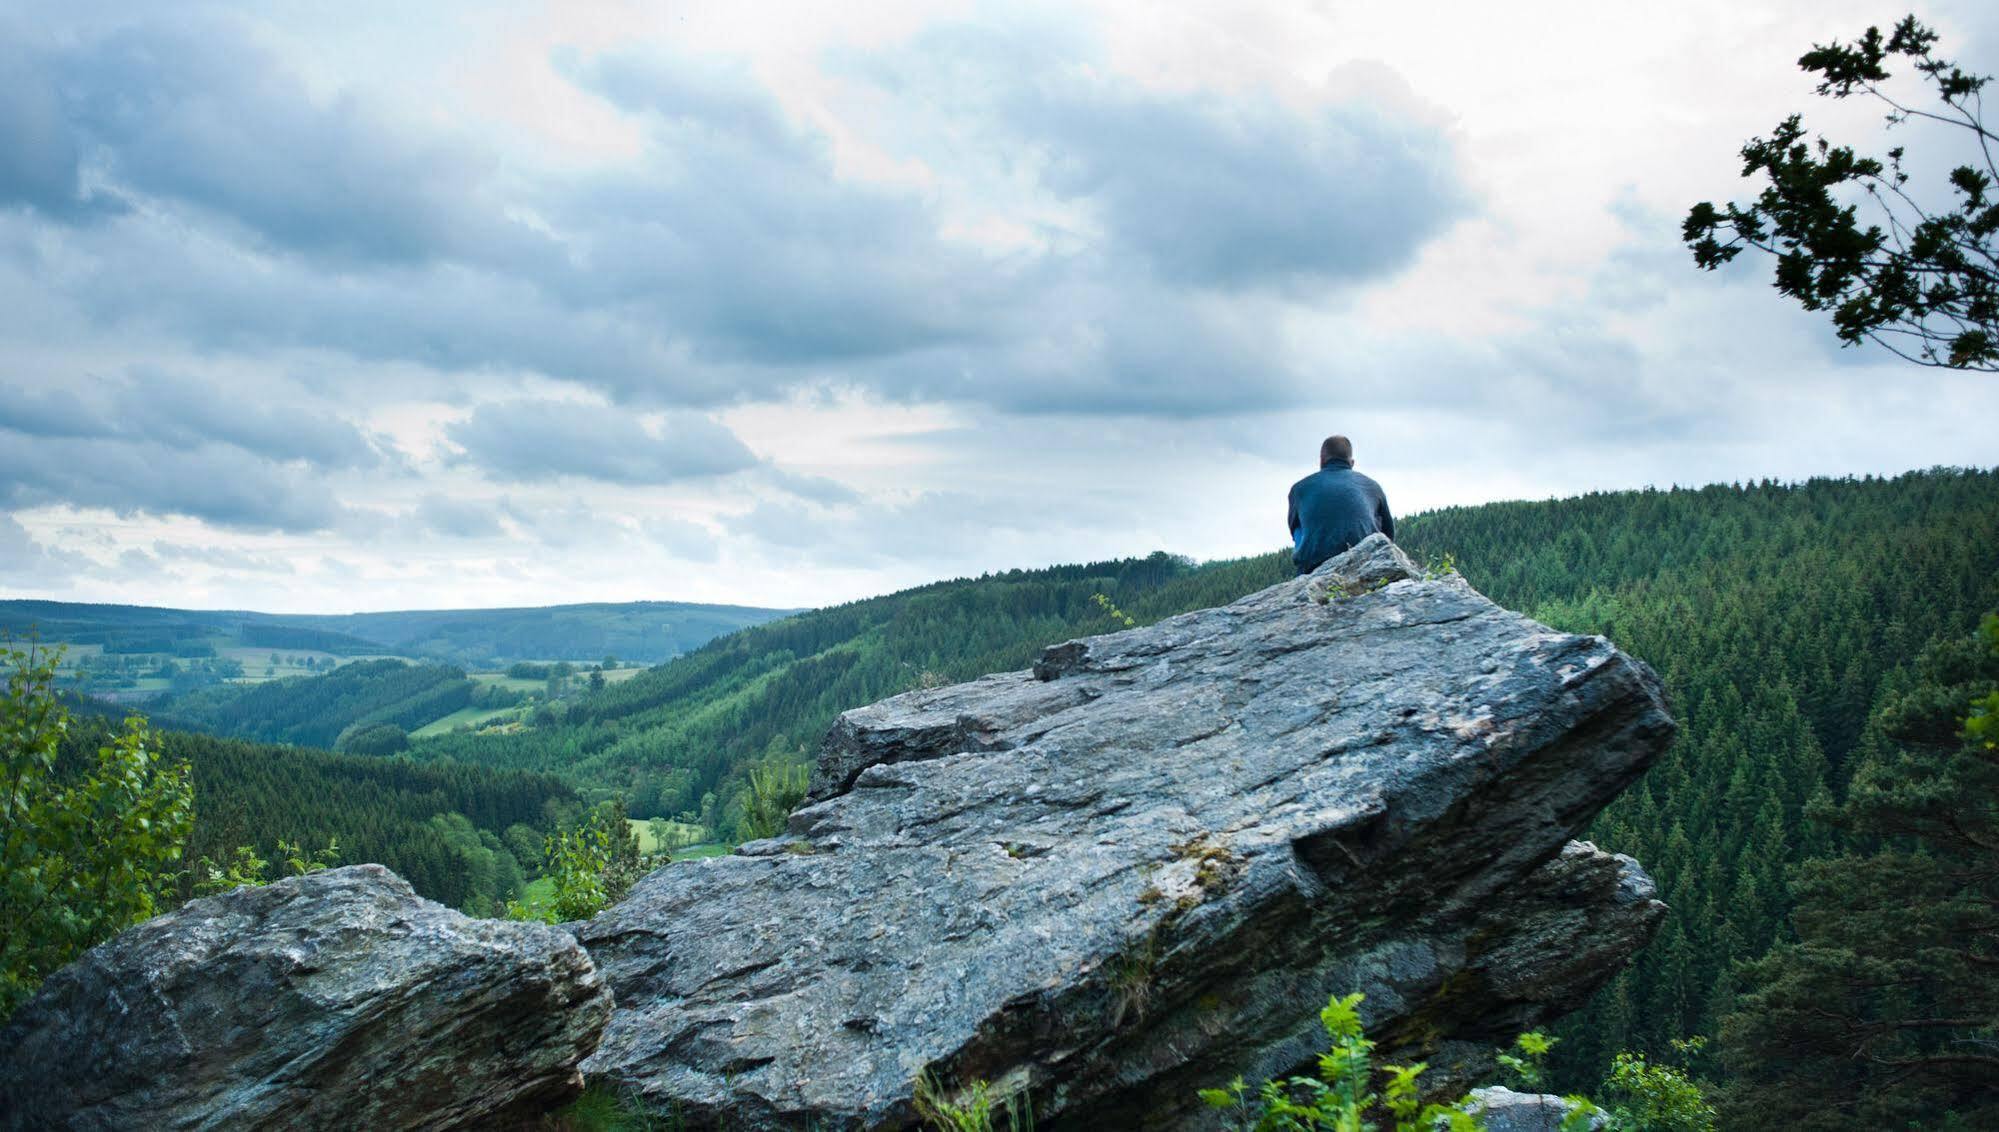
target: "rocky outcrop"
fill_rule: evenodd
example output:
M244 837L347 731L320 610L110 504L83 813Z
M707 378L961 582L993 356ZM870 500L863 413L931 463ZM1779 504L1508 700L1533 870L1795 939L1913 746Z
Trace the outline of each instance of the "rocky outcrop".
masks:
M1561 634L1493 605L1456 576L1425 577L1378 535L1315 573L1218 608L1049 648L1032 669L896 697L841 717L787 836L649 875L622 904L576 929L615 991L619 1007L586 1069L697 1125L724 1119L731 1128L907 1126L919 1074L950 1086L980 1078L1028 1095L1043 1128L1200 1127L1197 1087L1297 1070L1324 1044L1316 1014L1330 993L1359 990L1384 1055L1426 1057L1439 1085L1465 1084L1489 1066L1485 1050L1578 1004L1648 938L1664 910L1637 864L1569 839L1668 744L1674 731L1653 672L1599 638Z
M355 1129L503 1127L573 1096L582 1086L576 1064L594 1047L611 1009L610 997L584 951L566 933L546 925L475 920L416 896L405 882L377 864L332 870L201 899L121 934L53 975L0 1033L0 1125L10 1128L127 1129Z
M1465 1108L1480 1120L1486 1132L1565 1132L1564 1126L1575 1106L1562 1097L1548 1094L1523 1094L1507 1088L1494 1086L1472 1090ZM1606 1123L1601 1116L1590 1116L1584 1124L1584 1132L1594 1132Z

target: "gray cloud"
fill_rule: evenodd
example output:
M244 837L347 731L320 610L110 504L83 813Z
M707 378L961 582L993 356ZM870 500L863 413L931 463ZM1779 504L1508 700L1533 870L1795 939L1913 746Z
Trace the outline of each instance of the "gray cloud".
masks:
M574 499L539 504L509 498L501 501L499 506L504 515L544 546L558 550L588 547L601 554L630 542L628 529L612 517L598 513L582 501Z
M463 449L463 459L501 480L532 482L570 476L634 485L653 485L730 473L754 467L756 459L729 429L699 414L670 413L657 431L648 428L626 410L577 402L527 399L480 405L469 418L448 428L449 439Z
M425 495L411 517L427 532L461 538L480 538L495 537L505 533L498 511L490 505L479 501L456 499L442 494L433 493Z
M1097 202L1114 241L1174 283L1218 289L1307 280L1351 282L1380 277L1406 266L1417 250L1470 208L1451 140L1442 129L1373 104L1345 102L1297 113L1258 91L1227 99L1212 95L1161 96L1113 86L1070 84L1028 95L1013 110L1022 132L1052 155L1047 180L1057 192Z
M134 377L112 406L118 431L143 435L184 449L218 441L274 460L307 462L321 468L373 467L380 462L380 455L359 429L324 408L230 396L215 385L183 375L153 373Z
M592 177L543 206L581 239L588 270L564 282L565 289L593 303L642 300L671 312L697 353L710 358L787 365L890 355L977 336L979 303L992 295L989 269L976 255L938 239L936 221L922 198L837 178L826 138L788 120L776 101L744 69L684 58L613 54L564 66L576 82L647 124L651 148L640 168Z
M719 557L719 543L713 531L699 523L669 518L653 518L640 521L640 529L646 538L675 557L693 562L712 563Z
M52 505L105 508L121 515L185 515L226 527L297 532L322 530L334 525L344 511L326 482L310 470L265 460L238 448L215 444L183 449L148 441L131 442L107 438L35 437L16 434L0 445L0 503L20 508Z
M799 498L824 505L834 505L858 502L861 498L860 493L836 480L823 476L799 474L768 466L764 478L778 489Z
M25 588L65 589L79 575L95 570L96 564L86 556L69 550L44 545L35 540L29 531L10 515L0 513L0 576L7 578L10 585Z
M0 205L23 205L55 217L73 216L83 205L80 178L78 145L65 119L54 79L45 66L19 44L0 35Z
M85 142L103 155L107 179L145 197L188 205L241 225L271 246L346 260L408 262L470 252L489 257L527 241L528 230L502 221L478 199L493 158L460 141L408 133L372 104L349 93L315 100L296 72L234 21L196 17L134 24L72 48L54 50L50 62L64 87L70 150Z
M122 515L186 515L223 526L255 530L309 531L327 528L346 511L321 476L328 470L376 467L381 455L360 431L325 408L279 399L274 383L260 387L273 399L261 402L220 385L177 375L149 375L85 384L81 392L0 384L0 502L19 507L62 505L105 508Z
M296 575L296 568L290 560L274 554L259 554L217 546L155 541L152 545L152 554L162 561L195 563L227 571L284 575Z
M68 389L39 389L17 384L0 384L0 429L42 438L113 438L154 443L185 451L220 443L271 460L307 462L323 468L371 467L380 463L381 455L361 431L326 408L286 399L278 383L261 383L250 397L228 386L183 375L150 371L120 379L102 379L87 386L83 395Z
M21 385L0 385L0 429L41 437L94 437L111 435L115 425L102 410L94 410L72 391L64 388L38 390Z

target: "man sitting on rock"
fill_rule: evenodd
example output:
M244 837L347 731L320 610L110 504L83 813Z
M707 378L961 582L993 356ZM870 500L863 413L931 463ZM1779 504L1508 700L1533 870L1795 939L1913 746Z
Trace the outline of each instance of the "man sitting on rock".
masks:
M1320 470L1298 481L1289 492L1289 525L1294 542L1293 561L1299 575L1306 575L1331 558L1351 548L1371 534L1379 532L1393 540L1395 527L1382 488L1371 478L1353 470L1353 448L1348 437L1337 435L1324 439L1320 451Z

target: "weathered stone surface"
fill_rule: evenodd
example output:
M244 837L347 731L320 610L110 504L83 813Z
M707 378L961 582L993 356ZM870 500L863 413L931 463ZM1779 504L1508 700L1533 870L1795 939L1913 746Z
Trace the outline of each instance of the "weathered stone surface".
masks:
M1563 1123L1571 1110L1571 1105L1561 1097L1547 1094L1523 1094L1504 1087L1496 1086L1472 1090L1467 1108L1483 1122L1486 1132L1562 1132ZM1589 1129L1601 1128L1604 1122L1601 1117L1591 1117Z
M1378 536L1319 570L1227 606L1050 648L1032 670L906 694L844 715L826 743L808 806L793 815L787 837L745 846L739 855L656 871L622 904L576 929L616 992L618 1009L587 1069L699 1124L725 1118L730 1128L907 1126L916 1076L1027 1088L1043 1128L1199 1127L1196 1087L1297 1069L1324 1045L1316 1014L1330 993L1359 989L1384 1054L1429 1057L1438 1085L1469 1083L1496 1045L1580 1002L1648 938L1663 910L1635 863L1568 840L1667 745L1673 733L1654 674L1601 639L1560 634L1493 605L1456 576L1426 579Z
M589 958L568 934L546 925L476 920L416 896L405 882L380 865L361 864L201 899L121 934L56 973L0 1032L0 1120L8 1128L129 1129L357 1129L503 1127L574 1095L582 1087L577 1065L595 1046L612 1004Z

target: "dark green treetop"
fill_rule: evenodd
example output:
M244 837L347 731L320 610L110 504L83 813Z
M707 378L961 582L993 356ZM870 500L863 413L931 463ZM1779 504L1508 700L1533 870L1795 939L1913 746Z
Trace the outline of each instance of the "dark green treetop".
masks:
M1748 1128L1866 1129L1900 1127L1991 1127L1999 1117L1999 753L1969 722L1999 688L1999 619L1988 617L1979 638L1953 640L1926 652L1905 690L1885 698L1874 719L1875 737L1840 807L1820 803L1814 816L1844 834L1848 852L1802 863L1794 872L1796 942L1781 945L1748 968L1750 990L1722 1026L1723 1054L1734 1074L1726 1098L1730 1126Z

